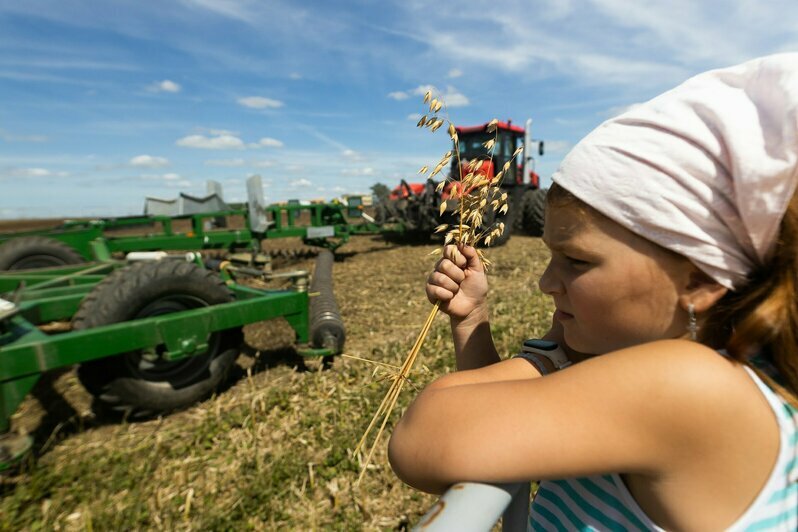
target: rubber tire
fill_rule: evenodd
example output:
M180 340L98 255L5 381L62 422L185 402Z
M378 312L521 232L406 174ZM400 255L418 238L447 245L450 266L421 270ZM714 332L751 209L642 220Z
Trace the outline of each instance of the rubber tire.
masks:
M547 189L537 189L524 192L522 199L522 219L523 228L525 233L531 236L542 236L545 219L545 213Z
M505 226L503 233L499 236L491 241L490 246L484 246L483 242L477 247L497 247L506 244L509 240L513 231L514 221L512 215L512 205L506 214L496 216L495 212L491 209L488 209L483 219L482 227L489 227L496 221L504 222Z
M159 361L148 363L142 360L140 351L126 353L81 364L78 369L78 379L97 400L96 405L99 410L123 415L128 418L146 418L187 407L211 395L225 380L239 352L242 336L240 327L211 334L208 340L209 349L204 353L173 362ZM235 298L218 275L191 263L167 260L140 263L115 271L100 283L85 297L72 321L73 330L82 330L192 308L196 308L230 302ZM158 351L166 348L159 346Z
M85 263L84 258L73 248L55 239L38 236L28 236L9 239L0 246L0 271L32 269Z

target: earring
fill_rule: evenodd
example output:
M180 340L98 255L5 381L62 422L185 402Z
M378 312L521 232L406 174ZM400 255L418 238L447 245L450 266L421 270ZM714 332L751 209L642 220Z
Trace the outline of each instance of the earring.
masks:
M698 328L694 305L692 303L688 303L688 322L687 329L689 333L691 340L696 341Z

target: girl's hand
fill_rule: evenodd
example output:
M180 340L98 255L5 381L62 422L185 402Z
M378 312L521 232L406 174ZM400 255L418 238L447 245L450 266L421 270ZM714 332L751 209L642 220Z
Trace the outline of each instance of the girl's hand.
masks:
M440 309L450 317L461 320L477 314L487 314L487 307L486 299L488 288L487 278L482 264L475 249L469 246L463 246L447 245L443 251L443 256L436 265L434 270L428 277L426 287L426 294L431 303L440 302Z

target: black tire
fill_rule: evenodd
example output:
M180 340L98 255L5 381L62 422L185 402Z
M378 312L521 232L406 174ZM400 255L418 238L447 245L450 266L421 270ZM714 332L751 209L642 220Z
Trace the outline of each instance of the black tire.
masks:
M75 249L55 239L37 236L11 238L0 246L0 271L34 269L84 263L84 259Z
M531 236L542 236L545 217L546 198L547 190L545 189L527 190L522 197L522 225L525 233Z
M165 361L157 356L165 351L165 346L122 354L81 364L78 369L79 380L96 399L100 408L132 418L143 418L187 407L210 395L223 383L238 354L242 337L240 327L211 334L208 340L208 349L203 353L175 361ZM138 263L110 274L88 294L73 318L73 329L80 330L233 301L233 295L217 275L194 264L169 260L163 261Z
M504 223L504 231L496 237L492 239L488 247L496 247L501 246L507 243L511 236L514 224L512 214L512 206L511 206L507 213L497 215L492 209L488 209L483 218L482 228L487 228L498 222ZM481 246L485 244L480 244Z

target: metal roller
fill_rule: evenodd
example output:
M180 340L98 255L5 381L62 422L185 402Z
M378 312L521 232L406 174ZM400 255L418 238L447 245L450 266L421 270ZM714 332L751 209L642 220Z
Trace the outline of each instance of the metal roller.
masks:
M343 322L333 293L332 270L334 259L333 253L328 250L322 250L317 257L309 291L310 297L310 307L309 311L310 333L311 342L314 347L332 349L337 353L342 352L345 338L345 331Z

